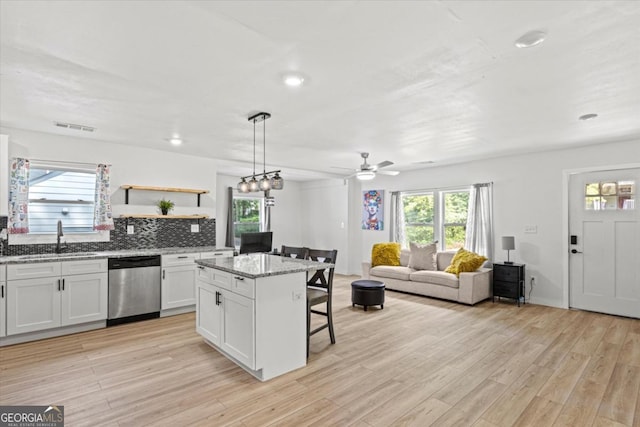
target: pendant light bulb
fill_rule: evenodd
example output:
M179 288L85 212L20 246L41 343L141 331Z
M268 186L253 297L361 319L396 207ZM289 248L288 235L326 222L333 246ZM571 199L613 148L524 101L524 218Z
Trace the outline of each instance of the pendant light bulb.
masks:
M252 177L248 183L249 191L251 192L255 192L259 191L259 186L258 182L255 177L256 176L252 176Z
M271 180L266 176L268 175L264 174L262 179L259 182L259 187L261 191L267 191L271 189Z
M237 190L242 193L246 193L249 192L249 185L246 181L245 178L242 178L241 182L239 182L237 186Z

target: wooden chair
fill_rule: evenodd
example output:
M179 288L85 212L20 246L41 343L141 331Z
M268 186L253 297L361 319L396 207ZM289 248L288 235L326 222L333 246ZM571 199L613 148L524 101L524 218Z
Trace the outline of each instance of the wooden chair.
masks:
M328 328L332 345L336 342L335 338L332 315L332 291L334 272L334 267L328 269L315 271L311 278L307 282L307 358L309 355L310 337L323 329ZM337 256L337 250L324 250L308 249L308 256L309 260L331 263L335 264ZM328 322L311 331L311 313L326 316ZM326 304L326 308L325 312L312 309L312 307L320 304Z
M281 250L281 256L290 257L294 254L296 259L308 259L308 254L309 248L305 247L298 247L288 246L282 245Z

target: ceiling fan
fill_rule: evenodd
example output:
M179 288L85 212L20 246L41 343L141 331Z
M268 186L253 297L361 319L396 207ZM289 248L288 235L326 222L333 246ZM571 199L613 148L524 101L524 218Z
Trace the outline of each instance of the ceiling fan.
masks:
M394 164L393 162L386 160L377 164L372 165L367 162L367 159L370 153L364 152L360 153L363 160L363 164L350 175L344 178L347 179L354 177L360 180L371 180L375 178L376 174L389 175L394 176L399 174L399 171L383 170L379 170L381 169Z

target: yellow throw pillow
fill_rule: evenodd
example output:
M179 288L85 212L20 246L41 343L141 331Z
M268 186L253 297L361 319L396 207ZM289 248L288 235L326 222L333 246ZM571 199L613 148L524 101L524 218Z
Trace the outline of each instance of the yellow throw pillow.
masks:
M371 258L372 266L373 267L380 265L400 266L400 254L401 252L400 243L390 242L388 243L378 243L373 245Z
M468 251L463 248L460 248L453 258L450 265L445 270L445 272L455 274L458 278L461 272L474 272L483 265L487 258L478 254Z

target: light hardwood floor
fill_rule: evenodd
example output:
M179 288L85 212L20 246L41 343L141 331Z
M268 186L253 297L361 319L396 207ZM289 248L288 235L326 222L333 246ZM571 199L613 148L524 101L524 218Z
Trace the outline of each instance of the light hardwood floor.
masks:
M640 320L530 305L519 308L511 302L484 302L473 307L388 291L384 310L351 308L349 283L356 277L336 276L335 283L334 315L337 343L330 346L327 332L312 336L311 356L306 367L262 384L207 345L194 331L194 314L186 314L8 347L0 348L0 405L65 405L66 426L182 426L191 425L214 426L429 426L621 426L640 427Z

